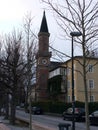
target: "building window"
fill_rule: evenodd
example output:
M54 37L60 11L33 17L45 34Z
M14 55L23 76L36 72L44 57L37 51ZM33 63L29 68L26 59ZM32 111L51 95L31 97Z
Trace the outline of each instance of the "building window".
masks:
M92 64L89 64L88 67L88 72L90 72L90 73L94 71L94 68Z
M74 70L77 70L76 69L76 64L74 64ZM74 71L74 72L75 72L76 71Z
M71 102L71 98L69 94L68 97L68 102Z
M67 75L70 75L70 70L71 69L67 68Z
M67 84L67 88L70 88L70 81L68 79Z
M65 68L61 68L60 71L61 76L62 75L66 75L66 69Z
M90 102L94 102L94 96L92 94L90 97Z
M74 89L76 86L76 81L75 83L76 80L74 78Z
M74 101L76 101L76 96L74 96Z
M89 87L90 89L94 88L94 80L90 79L89 82Z

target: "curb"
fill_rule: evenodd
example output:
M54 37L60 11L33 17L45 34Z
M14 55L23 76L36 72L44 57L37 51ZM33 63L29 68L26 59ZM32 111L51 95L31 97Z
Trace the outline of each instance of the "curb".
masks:
M48 126L41 124L37 122L33 121L32 126L33 129L36 130L58 130L56 128L52 128Z

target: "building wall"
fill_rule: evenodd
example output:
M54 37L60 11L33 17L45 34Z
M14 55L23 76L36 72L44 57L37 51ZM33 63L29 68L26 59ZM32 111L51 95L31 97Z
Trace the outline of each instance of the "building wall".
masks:
M86 63L87 63L86 71L87 70L87 87L88 87L88 97L90 102L90 98L93 96L94 98L93 98L93 101L98 101L98 76L97 75L98 75L98 63L97 63L97 59L93 59L91 58L91 59L88 59ZM75 94L75 99L76 101L83 101L84 102L85 101L85 95L84 95L84 84L83 84L83 75L82 75L83 73L82 72L84 71L82 69L83 68L80 64L79 62L81 62L82 63L82 58L79 58L77 60L74 60L74 69L75 71L74 71L74 94ZM70 96L70 102L72 98L71 94L72 95L72 85L71 84L73 83L71 82L71 61L67 62L67 65L70 71L70 73L67 75L67 80L70 81L70 87L67 88L68 89L68 96ZM93 66L93 71L92 72L88 72L88 67L89 65L95 65ZM92 88L89 87L89 80L93 80L93 83L94 83L94 87ZM79 60L79 62L78 61Z

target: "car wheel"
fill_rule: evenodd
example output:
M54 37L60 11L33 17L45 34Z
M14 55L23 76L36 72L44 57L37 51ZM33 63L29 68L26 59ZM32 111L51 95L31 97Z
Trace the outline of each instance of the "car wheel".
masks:
M75 118L76 123L77 122L80 122L81 121L81 117L79 117Z

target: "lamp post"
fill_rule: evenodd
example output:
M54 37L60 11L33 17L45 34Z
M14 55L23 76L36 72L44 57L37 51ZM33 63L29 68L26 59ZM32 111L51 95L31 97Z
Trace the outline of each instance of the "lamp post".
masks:
M82 35L82 33L80 32L71 32L70 34L72 37L72 51L71 55L72 61L72 67L71 65L72 69L72 76L71 74L72 78L72 110L73 108L72 117L73 117L72 122L72 130L75 130L75 120L74 116L75 112L75 104L74 91L74 66L73 53L73 37L78 37Z

